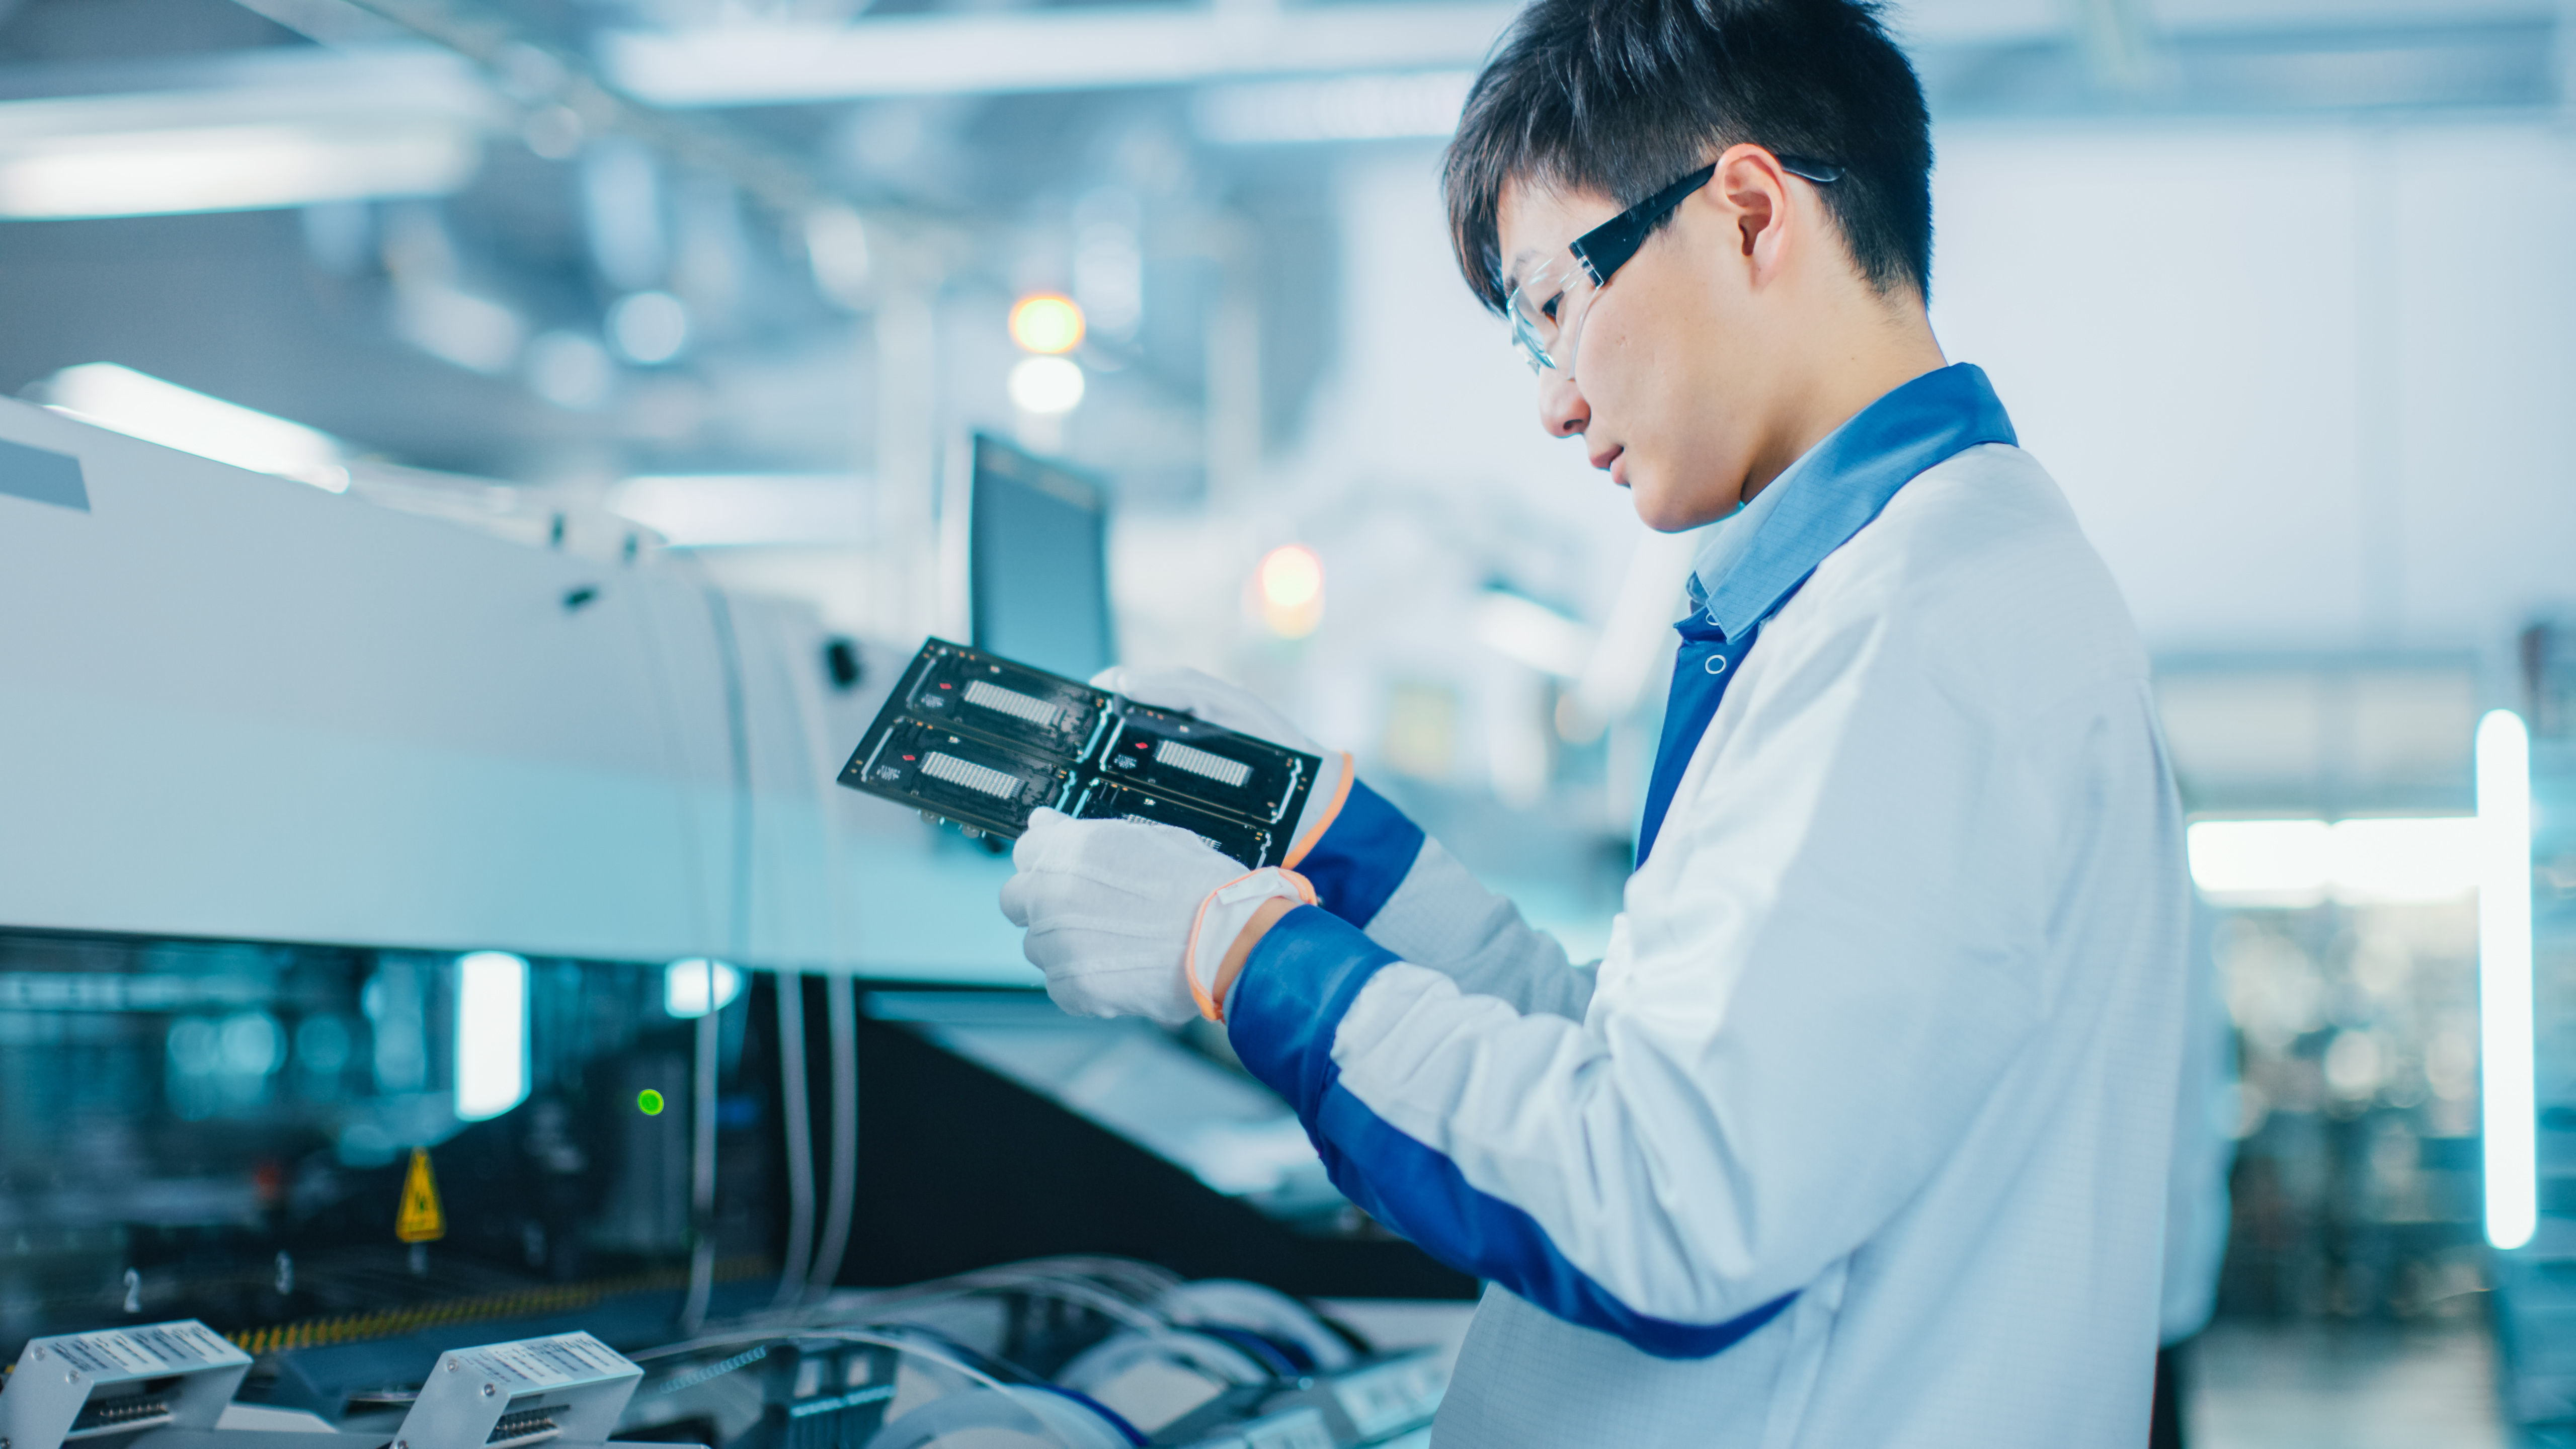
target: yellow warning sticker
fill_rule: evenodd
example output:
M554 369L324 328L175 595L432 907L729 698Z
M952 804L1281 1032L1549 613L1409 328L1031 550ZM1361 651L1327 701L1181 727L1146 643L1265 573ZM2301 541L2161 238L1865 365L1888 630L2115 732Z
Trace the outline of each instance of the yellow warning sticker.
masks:
M426 1148L414 1148L405 1178L396 1223L396 1235L402 1242L419 1243L441 1239L445 1231L444 1217Z

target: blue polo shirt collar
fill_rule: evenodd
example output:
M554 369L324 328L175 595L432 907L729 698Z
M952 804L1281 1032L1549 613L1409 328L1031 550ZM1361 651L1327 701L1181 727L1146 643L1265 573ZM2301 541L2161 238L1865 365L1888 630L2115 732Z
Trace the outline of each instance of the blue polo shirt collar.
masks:
M1984 443L2018 444L2011 422L1981 368L1957 363L1919 377L1882 396L1827 436L1735 514L1718 524L1697 556L1688 586L1695 620L1704 618L1730 640L1739 639L1783 604L1822 561L1875 518L1904 483L1959 452Z

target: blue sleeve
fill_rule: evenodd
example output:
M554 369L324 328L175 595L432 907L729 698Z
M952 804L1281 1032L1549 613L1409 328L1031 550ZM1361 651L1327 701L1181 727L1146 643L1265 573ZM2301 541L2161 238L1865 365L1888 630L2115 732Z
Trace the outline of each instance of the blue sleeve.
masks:
M1731 1320L1711 1325L1679 1323L1635 1312L1566 1260L1528 1212L1471 1186L1451 1160L1387 1124L1341 1085L1331 1048L1343 1017L1377 971L1398 960L1354 925L1322 910L1300 907L1280 919L1254 948L1235 984L1225 1015L1231 1042L1246 1068L1293 1105L1337 1187L1356 1204L1448 1266L1495 1282L1563 1321L1613 1334L1657 1358L1692 1359L1715 1355L1769 1322L1795 1298L1788 1294Z
M1426 838L1423 831L1377 793L1354 778L1341 809L1316 844L1291 867L1311 882L1324 909L1354 926L1365 928L1394 894L1416 862Z

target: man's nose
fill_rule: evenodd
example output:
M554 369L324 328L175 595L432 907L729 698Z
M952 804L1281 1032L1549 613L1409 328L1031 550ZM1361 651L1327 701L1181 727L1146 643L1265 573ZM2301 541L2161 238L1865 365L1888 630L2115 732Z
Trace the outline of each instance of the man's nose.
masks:
M1541 425L1552 437L1571 437L1583 433L1589 425L1589 407L1578 386L1567 372L1552 368L1540 371L1538 404Z

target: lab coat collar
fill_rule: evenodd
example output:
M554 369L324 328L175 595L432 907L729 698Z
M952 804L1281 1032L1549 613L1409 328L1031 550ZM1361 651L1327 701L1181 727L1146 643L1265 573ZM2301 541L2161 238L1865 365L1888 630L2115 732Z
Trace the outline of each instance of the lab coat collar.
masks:
M2012 424L1981 368L1956 363L1895 388L1842 424L1739 510L1715 526L1696 558L1688 587L1695 621L1703 617L1734 641L1777 610L1819 564L1877 516L1894 494L1915 476L1969 447L1985 443L2017 444Z

